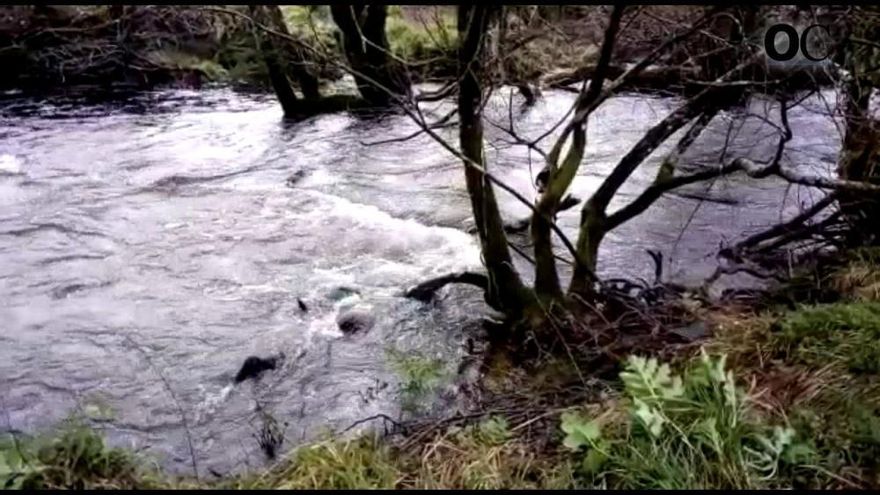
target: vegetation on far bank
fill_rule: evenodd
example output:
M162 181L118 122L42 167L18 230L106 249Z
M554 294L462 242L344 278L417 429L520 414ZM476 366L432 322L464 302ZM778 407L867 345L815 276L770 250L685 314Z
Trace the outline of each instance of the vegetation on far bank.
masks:
M209 82L271 90L266 64L249 21L251 15L246 6L112 6L108 5L48 6L23 5L3 7L0 13L0 60L10 69L0 76L0 87L62 87L70 85L198 86ZM510 8L502 61L504 76L512 83L536 83L542 76L561 77L598 58L605 6L567 6L563 8L524 6ZM458 38L455 6L392 6L388 7L384 30L392 56L405 63L409 79L415 81L453 79ZM310 47L303 61L327 83L338 81L344 73L339 67L346 64L340 33L327 5L284 5L279 7L288 33ZM654 22L637 21L620 42L620 55L626 58L641 54L664 34ZM684 6L655 6L656 14L686 22L700 11Z
M811 281L834 295L834 302L797 301L757 310L747 306L716 307L697 311L713 331L708 338L663 354L633 353L623 358L609 378L585 380L577 391L564 379L580 372L566 359L537 360L514 367L493 363L485 384L494 404L507 404L514 397L527 400L516 407L488 407L484 415L418 424L407 432L381 437L370 434L351 439L329 439L296 448L265 470L240 473L214 482L164 475L154 461L106 445L100 435L74 419L52 432L32 438L6 437L0 445L0 485L9 488L619 488L880 488L880 297L876 289L880 274L875 250L859 250ZM421 387L435 376L413 358L396 355L397 368Z

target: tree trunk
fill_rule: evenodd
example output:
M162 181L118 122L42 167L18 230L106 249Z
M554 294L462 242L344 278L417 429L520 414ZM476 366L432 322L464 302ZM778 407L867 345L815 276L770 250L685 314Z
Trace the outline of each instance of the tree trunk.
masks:
M258 49L262 55L268 71L271 84L286 117L296 116L300 111L300 106L296 95L284 69L283 58L277 43L269 35L258 28L254 26L254 35ZM261 24L268 24L266 21L269 16L266 11L266 6L256 5L250 5L249 10L253 19Z
M279 50L279 54L282 58L282 66L286 71L298 84L306 100L316 100L320 98L319 85L319 79L307 69L306 56L302 49L296 46L288 40L281 40L283 48ZM271 27L282 34L291 36L283 17L282 11L278 5L267 6Z
M389 55L390 50L385 31L387 7L383 5L374 5L334 4L330 6L333 19L341 33L343 49L359 91L363 98L378 106L387 106L393 101L393 95L406 95L409 89L403 76L402 69Z
M576 116L572 120L564 133L558 138L547 159L546 169L548 173L547 187L537 204L531 227L531 235L534 246L535 260L535 288L539 297L553 299L562 299L562 293L552 246L551 223L556 214L568 188L576 176L585 152L586 142L586 126L589 113L584 113L599 97L610 65L614 47L624 10L624 6L615 6L609 18L609 23L606 29L596 72L585 91L579 94L575 107ZM578 276L594 273L595 263L595 255L592 261L583 253L579 253L578 259L587 264L587 267L575 262L575 272ZM571 144L561 161L559 156L570 135ZM590 277L585 277L583 289L587 289L587 280L592 281Z
M569 292L586 297L594 293L592 285L593 281L589 274L596 272L599 247L607 231L605 226L606 214L604 208L596 205L594 199L590 199L582 209L576 249L586 266L576 265L569 286Z
M491 184L480 171L465 162L465 178L481 246L483 260L489 276L489 281L486 298L490 305L510 315L514 315L521 311L526 302L524 295L528 293L513 265L502 220ZM458 111L460 118L460 144L463 155L472 162L482 167L486 167L483 150L482 99L482 86L480 78L483 74L482 60L485 40L494 6L458 6L458 29L460 42L458 75L459 79Z

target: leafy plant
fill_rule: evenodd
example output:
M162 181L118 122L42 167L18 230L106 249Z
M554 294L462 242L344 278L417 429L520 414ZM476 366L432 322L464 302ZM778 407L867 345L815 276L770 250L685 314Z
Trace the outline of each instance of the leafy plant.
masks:
M5 489L21 489L27 479L37 476L46 468L36 460L29 461L23 454L21 447L17 439L10 437L10 439L0 444L0 488Z
M512 435L509 428L509 423L504 417L498 416L494 416L485 420L478 424L479 437L488 445L501 445L508 441Z
M803 462L812 452L792 428L768 424L752 410L744 392L736 387L733 373L726 368L726 357L712 357L704 352L682 375L674 374L668 365L659 363L655 358L630 357L621 376L624 387L625 400L622 404L629 414L620 427L604 433L598 422L570 413L562 416L562 429L566 434L563 444L573 451L587 451L580 463L582 473L590 484L618 488L752 488L773 486L780 469Z
M420 401L437 387L445 375L443 361L435 358L430 358L421 353L403 353L395 349L387 349L386 354L394 371L401 377L399 389L404 410L414 412L418 411Z

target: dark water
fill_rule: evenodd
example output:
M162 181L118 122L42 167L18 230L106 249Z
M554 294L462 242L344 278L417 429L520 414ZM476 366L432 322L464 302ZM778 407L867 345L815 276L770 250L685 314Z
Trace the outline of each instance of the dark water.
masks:
M201 470L227 471L259 463L257 402L287 427L285 447L376 413L398 414L397 377L387 364L386 349L416 350L443 360L451 373L462 357L462 329L474 327L485 310L477 291L452 287L431 307L399 297L402 289L431 276L480 266L478 247L466 231L471 218L460 164L427 137L376 146L369 142L407 135L416 129L405 116L370 118L328 114L295 124L284 124L273 98L218 89L198 92L166 91L105 104L73 98L42 100L12 96L0 101L0 403L3 427L26 431L42 430L78 408L106 428L114 443L148 450L173 469L190 469L187 429ZM731 177L715 180L707 194L736 204L702 203L684 198L663 199L641 217L608 236L601 252L600 273L617 276L648 276L653 269L645 248L661 248L670 262L667 271L677 279L695 283L711 273L718 244L771 224L817 197L816 191L789 187L777 181ZM676 100L623 95L608 102L590 119L587 156L571 192L584 199L642 133L675 106ZM719 116L684 161L683 167L716 165L727 142L727 156L769 157L776 144L775 130L749 112L779 120L761 101L744 110ZM790 115L795 134L784 163L823 174L832 170L840 139L828 112L835 96L827 92ZM494 171L530 199L536 195L531 180L541 167L537 157L504 143L504 135L489 128L488 158ZM490 118L504 124L512 116L521 132L535 137L563 115L574 98L570 94L550 92L534 109L509 113L503 100L493 101ZM230 384L245 356L286 353L284 364L256 383ZM352 308L372 314L376 325L365 334L346 337L336 328L335 317ZM658 152L637 172L612 205L622 205L652 179L662 154ZM512 221L526 215L529 209L499 191L505 216ZM559 221L574 240L578 214L576 209L561 214ZM340 287L359 292L340 299ZM306 314L298 308L297 297L310 307ZM424 110L444 113L448 103ZM294 173L300 179L291 186L285 182Z

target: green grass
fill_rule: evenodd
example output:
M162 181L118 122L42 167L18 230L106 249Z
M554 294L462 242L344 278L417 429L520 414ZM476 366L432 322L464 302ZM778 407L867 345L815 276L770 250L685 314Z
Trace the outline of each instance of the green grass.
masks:
M283 17L292 35L297 36L314 46L323 47L330 49L338 49L334 33L337 29L330 16L329 7L320 5L299 6L294 4L281 7Z
M431 15L424 15L421 21L405 19L399 6L390 6L386 23L386 32L392 52L399 57L409 62L418 62L437 57L454 57L457 46L457 26L455 16L445 11L438 11Z
M129 489L148 485L149 475L140 467L146 464L126 450L107 447L102 436L74 418L63 423L56 431L33 438L16 438L9 436L0 442L0 487L8 489Z
M390 456L390 448L372 437L363 437L358 439L347 441L337 441L331 440L298 448L286 459L264 473L254 476L246 476L225 486L230 488L243 489L372 489L393 488L398 480L399 473Z
M778 342L795 361L816 366L820 366L830 363L844 363L852 372L880 374L880 302L846 302L804 307L786 314L778 324L779 331Z

